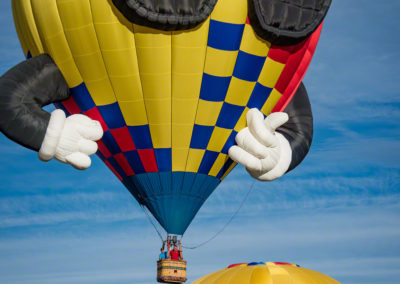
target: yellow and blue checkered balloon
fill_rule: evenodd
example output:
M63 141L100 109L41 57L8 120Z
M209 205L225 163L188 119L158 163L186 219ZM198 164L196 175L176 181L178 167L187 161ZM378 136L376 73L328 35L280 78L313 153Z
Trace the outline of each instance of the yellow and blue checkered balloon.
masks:
M147 207L169 234L183 234L203 203L235 165L227 154L237 133L246 126L246 113L251 108L259 108L266 116L272 111L281 111L292 97L301 81L309 64L318 40L320 29L302 43L287 47L275 46L257 37L247 17L247 0L219 0L210 17L203 23L191 30L166 32L132 24L107 0L13 0L13 10L16 27L25 55L29 57L45 53L49 54L60 69L70 87L71 97L67 100L55 104L69 114L82 113L101 122L104 132L97 154L122 182L138 201Z

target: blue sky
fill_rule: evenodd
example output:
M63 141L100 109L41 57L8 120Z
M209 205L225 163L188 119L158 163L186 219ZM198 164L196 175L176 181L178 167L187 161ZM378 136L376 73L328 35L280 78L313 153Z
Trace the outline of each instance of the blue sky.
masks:
M311 151L304 162L295 170L277 181L266 183L257 182L255 188L238 216L218 238L200 249L183 252L189 263L190 281L235 262L262 261L288 261L327 274L346 284L398 283L400 275L400 82L400 38L399 1L356 1L334 0L325 25L314 59L304 80L312 103L315 121L315 134ZM41 163L36 154L10 142L0 134L0 283L69 283L86 284L155 283L155 261L159 247L159 239L130 194L96 157L90 170L81 172L56 162ZM183 239L187 245L196 244L210 237L222 227L239 205L252 182L250 177L242 167L237 167L205 204ZM0 1L0 74L24 59L12 23L10 1Z

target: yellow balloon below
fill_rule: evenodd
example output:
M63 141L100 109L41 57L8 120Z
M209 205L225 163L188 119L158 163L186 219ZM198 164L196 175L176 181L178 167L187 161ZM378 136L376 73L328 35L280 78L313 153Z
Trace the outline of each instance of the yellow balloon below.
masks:
M300 267L296 264L267 262L265 263L248 263L232 265L224 269L205 276L193 282L193 284L240 284L244 283L249 284L339 284L341 283L321 273L308 269Z

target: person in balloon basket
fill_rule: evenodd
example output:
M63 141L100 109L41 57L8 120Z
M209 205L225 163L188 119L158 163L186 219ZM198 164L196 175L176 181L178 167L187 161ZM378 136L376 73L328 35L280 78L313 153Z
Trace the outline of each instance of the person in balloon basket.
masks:
M164 251L165 246L165 242L163 242L163 245L161 249L160 250L159 260L164 260L168 258L168 253Z
M175 260L182 260L182 250L181 243L179 240L179 250L177 243L173 243L173 248L174 249L170 250L170 243L168 243L168 259Z

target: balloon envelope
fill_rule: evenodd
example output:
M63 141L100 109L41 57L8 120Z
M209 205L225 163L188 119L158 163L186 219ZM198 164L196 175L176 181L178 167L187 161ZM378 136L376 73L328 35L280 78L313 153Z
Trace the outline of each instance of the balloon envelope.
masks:
M274 46L258 37L247 20L247 0L219 0L209 19L192 30L166 32L132 24L107 0L95 0L19 1L13 0L13 9L16 28L25 54L32 57L45 52L50 55L62 72L71 90L71 98L55 105L69 114L82 113L101 122L104 132L97 154L141 204L145 205L168 233L183 234L203 203L235 165L228 155L228 149L233 145L236 134L246 126L246 113L251 108L259 108L266 116L272 111L281 111L293 96L305 73L319 38L320 28L309 38L298 45L286 47Z
M265 263L261 262L255 262L253 263L232 265L225 269L207 275L193 282L193 284L234 284L238 283L259 284L288 284L286 283L295 284L340 284L339 282L325 275L315 271L297 266L298 265L278 262L269 262Z

